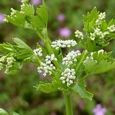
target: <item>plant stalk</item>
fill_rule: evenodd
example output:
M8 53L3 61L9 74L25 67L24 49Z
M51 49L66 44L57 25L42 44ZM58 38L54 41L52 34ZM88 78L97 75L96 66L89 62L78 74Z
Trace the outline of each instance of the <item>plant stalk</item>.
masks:
M66 111L66 115L73 115L73 110L72 105L71 98L70 94L66 93L64 95L65 101Z

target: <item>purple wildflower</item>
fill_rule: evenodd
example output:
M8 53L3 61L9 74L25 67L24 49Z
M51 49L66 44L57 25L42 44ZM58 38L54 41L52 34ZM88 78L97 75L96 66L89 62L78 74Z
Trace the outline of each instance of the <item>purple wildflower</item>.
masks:
M35 6L40 4L42 1L43 0L31 0L31 4L35 5Z
M97 104L95 108L93 110L94 115L105 115L106 111L106 108L102 107L102 105L101 104Z
M5 15L1 13L0 14L0 23L3 23L5 18Z
M71 30L69 28L65 27L64 28L60 28L59 30L59 34L61 37L65 37L66 38L70 36L71 34Z
M64 14L60 14L57 16L57 20L60 22L63 22L65 19L65 15Z

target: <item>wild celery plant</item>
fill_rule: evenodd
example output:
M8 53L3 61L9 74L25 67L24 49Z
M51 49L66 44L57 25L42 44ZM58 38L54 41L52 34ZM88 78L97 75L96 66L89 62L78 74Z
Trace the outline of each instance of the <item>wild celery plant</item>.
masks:
M41 91L46 93L50 93L59 90L63 92L65 98L66 108L66 115L73 115L72 105L71 100L71 93L77 93L83 98L87 99L92 100L93 94L87 91L85 82L87 77L94 74L98 74L109 71L115 67L115 60L112 56L112 52L103 51L104 49L115 36L115 20L111 19L108 23L105 19L106 13L101 13L95 8L84 17L84 24L83 33L78 30L75 33L75 40L61 40L61 39L53 41L49 38L47 25L48 21L48 15L46 7L44 2L37 8L28 3L27 0L22 3L20 12L11 8L11 15L6 16L6 21L15 25L19 27L30 29L36 32L43 44L37 44L36 49L32 49L25 43L21 39L17 38L13 38L14 44L6 43L0 44L0 56L1 54L0 63L0 69L5 69L5 73L8 74L13 73L22 68L23 64L27 62L34 63L40 76L47 78L48 76L52 79L48 81L44 80L40 81L35 87L38 91Z

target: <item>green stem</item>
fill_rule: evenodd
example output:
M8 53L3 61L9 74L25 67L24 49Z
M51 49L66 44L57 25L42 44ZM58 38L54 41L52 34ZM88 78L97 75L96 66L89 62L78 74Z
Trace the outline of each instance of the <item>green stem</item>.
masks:
M78 70L82 63L85 58L86 54L87 56L87 51L85 50L82 57L80 61L76 67L76 70Z
M64 95L65 101L66 111L66 115L73 115L73 111L72 106L71 98L70 94L66 93Z
M38 35L44 43L46 47L46 51L47 50L49 54L53 54L54 52L52 48L51 47L51 43L50 45L51 41L47 34L46 35L47 31L46 33L44 31L44 35L46 36L41 35L43 34L37 33ZM55 66L58 68L59 71L61 69L59 63L56 61L54 61Z

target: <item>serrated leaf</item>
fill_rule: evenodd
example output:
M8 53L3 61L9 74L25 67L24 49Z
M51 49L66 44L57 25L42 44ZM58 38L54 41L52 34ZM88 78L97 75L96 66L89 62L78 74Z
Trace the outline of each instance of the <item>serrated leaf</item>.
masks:
M46 27L47 29L48 15L45 4L44 4L42 5L41 6L37 8L36 13L36 15L31 17L30 21L32 25L33 28L40 34L45 34L43 33L44 29L47 30ZM46 32L47 32L47 31L46 30ZM41 36L40 35L40 37L41 37Z
M72 88L74 92L78 93L81 97L82 98L83 98L87 99L91 101L93 97L93 94L89 92L86 90L86 86L85 86L84 82L80 82L76 84L74 84L76 85Z
M30 4L26 4L25 2L22 6L21 11L23 13L27 16L35 15L34 14L34 7Z
M6 43L2 43L4 44L0 44L0 52L4 53L8 53L13 51L13 47L14 48L12 44Z
M102 61L95 63L97 62L87 62L89 63L85 64L85 68L86 72L90 73L91 74L97 74L106 72L115 68L115 61L111 62L109 62L106 60L100 60Z
M33 29L29 21L30 18L33 14L34 16L34 7L32 5L24 3L22 6L21 11L16 10L15 9L13 13L11 13L11 15L6 16L7 21L17 26L30 29Z
M90 13L89 11L85 17L84 15L84 31L86 32L90 32L94 29L96 18L97 20L98 16L99 13L95 7Z
M45 25L38 16L34 16L31 18L31 22L32 26L36 31L40 32L44 29L42 28L45 28Z
M39 17L44 24L47 25L48 19L48 14L47 9L45 3L42 5L38 8L37 8L36 12Z
M13 15L7 16L6 18L8 21L9 22L15 25L20 27L24 27L25 23L25 15L24 14L19 12L20 11L15 11L17 12Z

